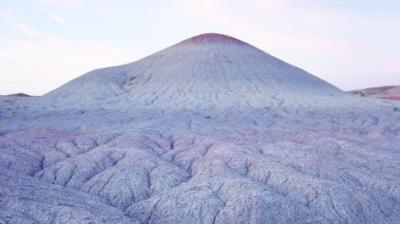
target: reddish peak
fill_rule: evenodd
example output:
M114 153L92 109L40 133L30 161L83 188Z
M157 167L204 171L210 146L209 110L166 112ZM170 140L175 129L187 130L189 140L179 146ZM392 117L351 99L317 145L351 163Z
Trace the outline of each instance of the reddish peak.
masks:
M206 34L201 34L190 38L183 41L182 43L221 43L240 44L246 44L242 41L237 39L230 36L225 35L221 34L213 33L204 33Z

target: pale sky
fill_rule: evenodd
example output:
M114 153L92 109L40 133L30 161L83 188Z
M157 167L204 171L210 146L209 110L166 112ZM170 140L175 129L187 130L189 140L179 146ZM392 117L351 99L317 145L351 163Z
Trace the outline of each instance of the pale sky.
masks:
M21 92L36 95L41 95L92 69L126 63L134 61L194 35L209 32L227 34L247 42L285 61L302 68L345 90L383 85L400 84L400 0L256 0L252 1L234 0L207 0L195 1L173 0L169 1L75 0L0 0L0 95Z

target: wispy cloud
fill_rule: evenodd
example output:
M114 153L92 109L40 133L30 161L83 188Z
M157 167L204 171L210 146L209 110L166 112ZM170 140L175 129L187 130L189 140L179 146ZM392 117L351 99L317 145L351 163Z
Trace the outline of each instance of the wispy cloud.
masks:
M51 5L63 7L76 7L84 3L86 1L84 0L30 0L31 3L46 5Z
M68 19L51 9L55 8L62 9L66 7L68 3L75 2L73 1L49 0L31 0L27 5L31 8L36 9L45 15L50 19L56 23L60 25L66 26L70 23ZM75 1L78 2L80 1Z
M38 39L48 39L50 38L49 35L48 35L37 30L25 24L20 21L13 15L9 13L2 13L2 18L6 20L10 24L14 26L16 28L21 32L28 36L28 37Z
M42 6L38 6L38 9L43 13L49 18L58 24L65 26L69 24L69 21L64 17L50 10L49 9Z

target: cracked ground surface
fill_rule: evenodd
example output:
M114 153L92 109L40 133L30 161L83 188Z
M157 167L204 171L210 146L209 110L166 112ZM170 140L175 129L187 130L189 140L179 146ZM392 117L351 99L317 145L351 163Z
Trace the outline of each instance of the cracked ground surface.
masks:
M387 108L373 111L341 110L341 115L330 112L303 111L294 113L267 109L217 112L209 111L203 113L188 111L147 113L147 118L139 117L133 112L110 112L99 117L98 113L77 113L72 111L49 119L47 115L28 114L3 116L1 123L0 150L0 222L5 223L400 223L400 127L400 114Z

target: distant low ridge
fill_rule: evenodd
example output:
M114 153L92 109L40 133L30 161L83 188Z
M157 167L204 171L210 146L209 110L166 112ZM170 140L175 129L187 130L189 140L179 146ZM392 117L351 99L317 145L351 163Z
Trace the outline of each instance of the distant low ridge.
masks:
M17 93L13 94L9 94L5 96L9 96L24 97L32 97L30 95L23 93Z
M374 97L383 99L396 100L400 100L400 85L395 85L391 86L374 87L358 90L350 91L350 93L357 95L363 96Z

